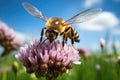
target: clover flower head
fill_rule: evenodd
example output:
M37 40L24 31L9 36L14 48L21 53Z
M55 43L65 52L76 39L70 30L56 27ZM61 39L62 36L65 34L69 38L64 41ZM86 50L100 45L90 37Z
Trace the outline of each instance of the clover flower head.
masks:
M99 70L97 71L101 70L101 65L100 64L96 64L95 66L96 70Z
M118 63L120 66L120 56L118 56Z
M54 41L56 42L51 43L48 41L46 41L41 44L39 44L40 42L36 40L37 41L35 41L29 45L25 45L25 46L20 48L20 53L16 55L16 58L22 62L26 68L26 71L29 73L35 73L36 77L46 77L47 80L50 79L58 77L60 75L61 75L67 71L67 70L72 69L72 63L78 64L82 63L79 60L80 58L78 54L78 51L76 50L71 46L69 46L65 45L64 48L62 46L60 42L58 41Z
M13 29L9 28L6 24L1 21L0 22L0 44L4 49L4 53L1 55L3 56L9 53L14 50L16 50L21 46L22 42L21 39L20 41Z
M100 41L100 47L103 48L104 48L106 41L105 43L105 39L101 38Z
M77 49L79 52L79 54L81 54L85 60L89 58L90 57L90 53L89 50L85 49L87 48L82 47L78 47Z

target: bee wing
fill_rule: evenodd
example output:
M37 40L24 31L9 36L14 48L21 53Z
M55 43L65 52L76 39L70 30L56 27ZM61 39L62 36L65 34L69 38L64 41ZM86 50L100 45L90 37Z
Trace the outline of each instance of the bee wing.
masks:
M76 23L81 23L89 20L93 18L99 14L102 10L101 8L91 8L93 9L89 9L82 12L74 16L70 19L65 22L71 24Z
M26 11L28 11L28 13L29 13L33 16L37 18L39 18L45 21L47 21L48 20L46 16L44 16L44 14L35 7L29 3L25 2L22 3L22 4Z

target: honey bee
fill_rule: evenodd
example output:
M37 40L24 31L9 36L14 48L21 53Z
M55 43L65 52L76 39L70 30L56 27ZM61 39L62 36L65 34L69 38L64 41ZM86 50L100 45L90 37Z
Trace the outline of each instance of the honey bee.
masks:
M25 2L22 3L24 4L22 4L25 9L26 10L33 16L37 18L39 18L46 22L46 27L43 28L41 32L40 42L41 44L43 37L45 29L46 30L45 34L47 39L51 42L49 43L51 43L59 37L57 36L62 36L63 38L62 44L63 48L65 44L66 43L68 38L71 39L71 43L73 46L74 42L79 42L80 40L80 38L77 32L71 25L72 24L77 23L81 23L89 20L93 18L98 15L101 11L103 9L99 8L95 8L89 9L79 13L68 20L66 21L65 22L62 18L54 17L48 19L42 12L35 7L29 3Z

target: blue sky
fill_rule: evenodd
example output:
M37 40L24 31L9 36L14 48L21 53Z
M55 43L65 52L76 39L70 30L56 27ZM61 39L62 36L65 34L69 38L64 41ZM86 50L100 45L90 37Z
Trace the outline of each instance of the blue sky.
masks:
M120 48L120 8L120 0L0 0L0 20L6 23L7 25L15 30L19 36L23 36L23 38L30 37L31 37L34 39L39 39L41 29L45 26L45 22L39 19L35 18L29 14L24 9L22 6L22 2L28 2L34 5L35 6L45 14L48 18L53 17L60 17L66 20L70 19L70 18L80 12L85 10L89 8L94 8L99 7L103 9L103 12L99 16L92 20L84 23L71 25L76 29L79 34L81 38L81 42L79 43L75 43L75 46L81 46L94 49L95 48L99 48L99 42L100 38L105 38L108 31L110 39L109 40L109 46L114 39L115 39L115 41L116 45Z

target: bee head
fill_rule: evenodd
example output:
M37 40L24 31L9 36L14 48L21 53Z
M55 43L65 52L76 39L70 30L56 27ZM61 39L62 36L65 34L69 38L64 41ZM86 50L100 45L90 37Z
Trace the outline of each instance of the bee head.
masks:
M59 34L57 30L52 29L48 29L47 31L46 29L46 36L47 38L50 42L51 44L56 38L57 40L58 34Z

